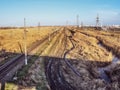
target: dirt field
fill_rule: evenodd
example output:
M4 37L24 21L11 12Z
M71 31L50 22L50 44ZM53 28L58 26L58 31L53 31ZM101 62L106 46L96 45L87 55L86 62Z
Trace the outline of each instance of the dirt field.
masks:
M70 27L60 27L62 28L58 28L57 32L51 35L50 40L48 39L43 42L40 46L38 53L39 53L39 60L35 61L25 74L26 75L20 76L22 71L23 74L24 69L21 69L18 73L18 80L16 80L14 84L20 85L19 89L20 88L24 87L28 88L33 85L33 88L37 88L38 90L42 88L44 90L48 89L53 90L119 90L120 88L120 74L119 76L120 68L119 64L120 52L120 33L118 33L110 31L106 31L100 30L102 31L91 29L78 29ZM41 28L43 32L42 36L36 35L39 34L37 29L36 31L31 29L31 30L28 29L28 35L29 39L27 43L30 43L27 45L30 45L37 40L41 38L49 33L51 33L53 28L52 28L45 27ZM8 45L11 45L10 38L4 37L1 35L3 48L5 48L10 51L8 47ZM18 42L15 37L14 36L14 40L16 40L16 46L17 48ZM17 52L21 52L19 48L14 49L19 51L15 51ZM5 45L4 44L8 39L9 43ZM18 37L22 39L19 42L22 42L23 37ZM47 29L47 32L43 31ZM21 32L21 36L22 34L24 32ZM14 33L12 34L15 34L15 30ZM11 37L11 33L10 36L8 37ZM4 32L6 31L1 31Z

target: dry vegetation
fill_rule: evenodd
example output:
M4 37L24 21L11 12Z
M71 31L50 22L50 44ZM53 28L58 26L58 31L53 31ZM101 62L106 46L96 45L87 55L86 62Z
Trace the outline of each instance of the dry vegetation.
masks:
M15 28L11 29L7 28L9 29L0 29L0 62L2 61L6 61L4 60L8 61L5 59L9 59L17 55L18 54L24 53L24 42L25 44L24 40L25 42L24 37L24 28ZM57 28L55 27L38 27L40 28L36 27L28 27L27 30L27 39L26 41L27 45L27 49L31 48L32 45L36 42L37 42L42 39L49 35L50 33L55 32L53 31Z
M114 53L119 57L120 53L120 33L119 32L115 32L109 31L110 32L105 31L101 31L89 30L85 30L83 31L83 30L79 32L82 32L84 34L88 35L90 37L94 37L98 39L106 48Z
M119 71L120 73L120 68L119 64L114 68L110 67L109 65L113 66L112 65L112 61L115 57L115 56L119 57L120 53L120 33L118 33L110 31L100 31L92 29L75 29L70 27L69 29L59 28L56 29L61 29L57 31L57 32L50 37L50 41L48 40L44 41L39 47L39 49L37 53L39 53L41 57L37 61L33 62L33 63L29 69L24 75L20 76L23 69L18 73L18 80L15 82L18 84L29 87L30 86L34 86L33 88L39 89L37 90L51 88L47 85L51 83L48 83L50 79L49 77L53 77L54 78L53 82L55 82L55 85L60 87L61 83L67 87L68 83L67 85L61 78L57 72L62 72L63 75L65 79L74 89L75 90L119 90L120 88L120 78ZM16 51L17 52L21 52L19 47L18 42L23 46L23 29L21 30L12 30L12 34L10 33L5 33L10 31L2 30L0 32L2 32L3 34L0 33L0 37L2 41L1 44L2 48L12 52ZM30 47L34 41L35 42L41 39L49 33L53 32L53 27L41 27L40 32L35 28L29 28L27 34L29 38L27 38L28 47ZM78 72L79 72L81 76L77 76L65 62L63 59L65 51L66 52L69 51L66 56L68 60L74 68L76 68ZM105 72L108 76L110 82L108 82L103 78L99 69L104 67L108 67L112 68L109 72ZM46 67L48 70L52 68L47 74L47 72ZM15 31L19 31L20 35L16 35L18 32ZM44 61L48 62L44 65ZM16 44L12 46L13 43L17 43ZM65 90L60 88L58 89L61 90ZM9 37L4 37L7 35ZM49 72L52 72L51 75ZM11 43L11 39L12 37L12 41ZM45 76L46 73L46 78ZM47 81L46 79L47 76Z
M9 29L3 30L5 29L0 29L0 50L4 49L8 52L16 52L21 53L22 50L23 52L24 46L24 29ZM32 43L36 42L36 41L41 39L46 36L50 33L53 32L55 27L40 27L39 31L37 26L36 28L27 28L27 47L29 47L33 44Z
M99 42L96 38L87 36L81 33L77 32L76 32L73 37L74 42L75 46L74 50L71 51L69 56L71 59L73 55L73 59L82 59L94 61L109 62L111 62L113 57L112 56L111 52L108 51L104 48L99 46L98 44Z
M74 35L74 43L76 47L69 53L68 57L71 58L79 60L79 61L74 60L70 60L70 61L77 69L81 75L81 77L78 77L69 69L66 70L67 66L63 63L64 64L63 71L66 78L68 82L76 88L76 90L119 90L120 88L120 76L119 71L120 73L120 68L119 63L117 64L113 63L114 58L117 56L119 60L120 54L120 33L116 32L108 31L99 31L92 29L93 30L87 29L83 30L77 30L77 31ZM101 66L102 68L100 69L106 69L105 73L108 75L108 78L105 78L103 73L100 71L99 70ZM107 62L111 63L108 66ZM102 78L100 77L103 76ZM74 82L76 83L73 83Z

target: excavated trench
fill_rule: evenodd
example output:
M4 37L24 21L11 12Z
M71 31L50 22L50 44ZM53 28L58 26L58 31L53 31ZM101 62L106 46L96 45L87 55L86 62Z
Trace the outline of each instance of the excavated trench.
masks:
M110 76L106 72L110 72L110 70L111 68L114 69L116 64L117 65L117 63L119 63L120 60L119 57L117 57L117 55L114 54L114 53L112 53L113 58L111 64L105 67L102 67L102 68L98 68L99 73L100 72L100 77L101 77L101 79L104 79L107 83L111 83L111 79ZM98 46L100 46L100 47L108 49L106 47L104 47L104 45L102 44L102 42L100 42L98 43ZM110 50L107 50L110 51ZM110 68L110 67L112 67Z
M73 46L73 47L64 53L64 58L46 57L45 58L45 71L46 77L48 81L49 87L50 85L51 90L96 90L100 88L104 90L108 90L106 89L110 87L109 86L108 84L110 84L112 82L110 74L111 73L111 69L114 69L118 63L119 61L119 57L114 53L113 52L113 57L112 62L108 65L104 67L100 67L94 66L97 64L95 64L91 61L78 60L66 59L66 57L67 53L73 49L74 49L74 46L72 42L71 36L68 38L70 39ZM104 48L108 51L110 51L102 44L101 40L98 44L98 46ZM89 88L88 86L91 84L91 85ZM99 41L98 38L97 40ZM98 63L97 61L96 63ZM107 84L108 86L106 86Z
M119 61L120 59L118 56L119 55L117 55L112 51L112 56L113 56L112 63L115 63ZM110 51L112 50L109 49L106 48L108 47L106 47L101 43L103 42L99 42L98 45L99 46L106 49L108 50L107 51L111 52Z
M98 70L100 73L100 78L104 80L105 82L110 83L112 82L111 77L108 75L112 72L110 71L116 68L115 67L119 64L120 64L120 56L114 51L116 50L114 50L103 43L99 38L100 37L95 37L91 35L81 32L83 34L87 36L95 38L99 41L98 46L104 48L109 52L112 52L112 55L113 59L111 61L113 62L110 62L110 64L104 67L102 67L98 68Z

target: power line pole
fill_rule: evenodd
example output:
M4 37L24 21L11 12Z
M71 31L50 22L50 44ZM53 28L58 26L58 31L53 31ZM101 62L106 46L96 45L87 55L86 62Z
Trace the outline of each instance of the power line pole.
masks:
M25 65L27 65L27 37L26 24L26 19L24 17L24 48L25 60Z
M40 22L38 22L38 34L39 36L40 26Z
M78 16L77 14L76 19L77 28L79 28L79 14Z
M40 30L40 21L38 24L38 30Z
M99 21L100 21L99 18L99 14L97 14L96 21L96 28L98 28L100 24Z

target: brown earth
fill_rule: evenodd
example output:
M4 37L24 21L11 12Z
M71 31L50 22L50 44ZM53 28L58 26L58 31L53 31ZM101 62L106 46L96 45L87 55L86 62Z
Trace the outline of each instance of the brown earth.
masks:
M113 32L109 31L105 31L89 30L69 28L62 28L50 39L49 44L43 43L45 44L41 45L40 52L43 46L45 47L43 51L40 55L41 56L39 60L36 60L33 64L29 69L25 76L20 78L16 83L19 85L27 87L32 86L38 87L39 86L43 85L44 89L46 90L47 88L53 90L119 90L120 88L120 77L119 73L120 69L119 63L113 68L112 68L113 64L112 61L114 57L115 56L119 56L120 52L119 51L120 46L119 42L120 38L120 33ZM100 68L108 67L108 66L113 69L106 71L104 71L107 76L107 77L110 81L109 83L106 79L106 78L103 78L99 69ZM36 37L38 36L34 36L32 37ZM41 59L42 56L42 61Z

